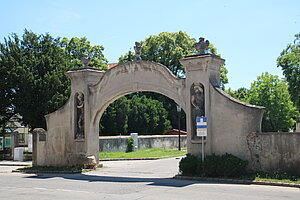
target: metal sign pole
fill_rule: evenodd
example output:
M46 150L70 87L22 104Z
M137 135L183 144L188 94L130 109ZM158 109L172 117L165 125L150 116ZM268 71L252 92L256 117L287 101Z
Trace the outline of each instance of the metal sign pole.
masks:
M181 111L181 108L178 104L176 107L177 107L178 117L178 150L181 151L181 143L180 128L181 130L180 125Z
M204 160L204 136L200 137L202 138L202 152L201 150L202 154L202 163Z
M207 118L205 117L196 117L196 124L197 136L201 137L201 142L202 144L201 149L202 161L204 161L205 154L204 151L205 151L204 144L204 137L208 136L207 135Z

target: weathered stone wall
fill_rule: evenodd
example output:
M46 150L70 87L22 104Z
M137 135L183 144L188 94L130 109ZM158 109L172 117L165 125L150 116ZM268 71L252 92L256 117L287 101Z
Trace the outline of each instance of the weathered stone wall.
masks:
M177 148L178 146L178 136L174 135L153 135L149 136L138 136L138 149L155 148ZM101 136L103 137L99 137L99 147L100 153L103 152L122 152L126 151L127 145L127 139L131 136ZM181 147L186 147L187 136L181 136Z
M252 168L259 170L273 172L286 172L296 174L300 174L300 133L276 133L252 133L252 137L248 139L248 144L249 150L252 154L252 158L250 163Z
M247 142L247 136L252 132L260 132L261 128L261 120L264 112L263 107L256 106L247 104L243 102L237 100L233 98L220 89L212 86L210 88L211 112L210 123L211 133L210 131L211 145L213 150L212 153L219 154L230 153L243 159L250 160L250 153L248 149Z

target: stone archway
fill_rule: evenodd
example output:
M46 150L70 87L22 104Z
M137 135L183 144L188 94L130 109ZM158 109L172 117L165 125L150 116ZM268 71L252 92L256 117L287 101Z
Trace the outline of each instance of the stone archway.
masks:
M146 61L137 61L133 62L129 62L118 65L107 71L101 78L97 84L90 86L90 90L94 95L92 101L96 103L92 106L95 108L92 114L93 119L92 120L93 123L99 123L102 114L109 104L120 97L134 92L142 91L146 91L155 92L163 95L168 97L173 100L185 110L186 105L184 97L185 88L184 79L180 79L175 76L164 66L158 63Z
M260 125L263 111L261 107L251 106L233 99L220 90L220 66L224 64L224 60L219 57L208 54L204 54L185 58L181 60L186 72L186 78L182 79L177 78L164 66L158 63L141 60L120 64L105 72L91 68L82 68L67 72L71 80L71 95L67 103L59 110L45 116L47 123L47 131L38 129L34 132L34 165L49 166L67 166L83 164L87 156L95 156L98 163L99 149L99 122L102 114L109 104L121 96L138 91L149 91L162 94L172 99L185 110L188 135L187 139L188 153L201 154L201 140L195 136L194 119L197 113L204 113L208 119L208 134L205 144L205 152L209 154L214 153L231 153L247 160L250 155L247 148L246 137L250 132L260 132ZM199 107L201 111L195 111ZM224 120L229 120L229 123Z
M95 84L91 84L89 87L90 100L89 104L91 117L87 126L89 133L95 133L89 136L88 140L91 145L87 148L90 155L98 155L99 141L98 137L99 129L99 124L102 114L109 105L111 103L120 97L134 92L143 91L149 91L158 93L166 96L173 100L185 110L186 105L184 99L185 93L184 95L185 90L184 79L180 79L176 77L164 66L158 63L146 61L134 61L120 64L109 70L104 73L100 72L99 76L101 76L100 80Z

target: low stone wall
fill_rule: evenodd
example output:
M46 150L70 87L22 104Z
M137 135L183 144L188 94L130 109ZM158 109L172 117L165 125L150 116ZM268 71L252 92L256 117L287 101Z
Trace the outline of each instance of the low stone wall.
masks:
M300 133L276 133L259 133L253 134L251 138L248 138L248 145L251 155L251 163L253 168L259 170L273 172L286 172L300 175Z
M178 136L174 135L156 135L146 136L140 135L142 136L138 136L138 148L140 149L153 148L177 148L178 146ZM131 136L103 136L99 137L99 151L102 152L125 152L127 147L127 139ZM181 136L181 146L186 148L186 144L187 136Z

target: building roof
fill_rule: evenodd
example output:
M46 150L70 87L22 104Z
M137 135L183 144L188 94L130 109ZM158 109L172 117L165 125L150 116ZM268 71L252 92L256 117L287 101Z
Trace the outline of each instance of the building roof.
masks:
M108 66L109 69L113 67L114 67L120 63L109 63Z

